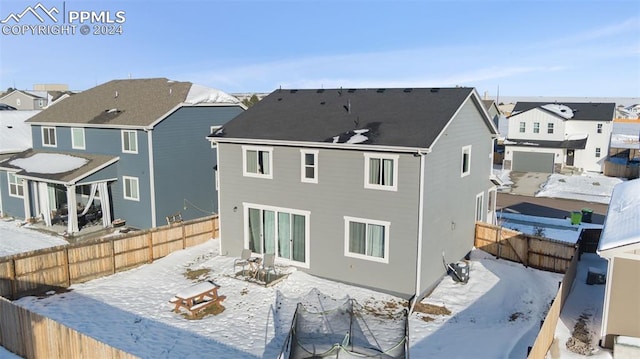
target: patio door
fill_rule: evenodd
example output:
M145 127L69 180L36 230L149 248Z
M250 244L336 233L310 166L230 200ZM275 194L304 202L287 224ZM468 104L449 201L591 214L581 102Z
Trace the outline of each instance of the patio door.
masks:
M245 205L245 241L252 253L265 254L275 254L280 260L295 262L291 264L306 266L308 261L308 220L309 212L267 206L253 205Z

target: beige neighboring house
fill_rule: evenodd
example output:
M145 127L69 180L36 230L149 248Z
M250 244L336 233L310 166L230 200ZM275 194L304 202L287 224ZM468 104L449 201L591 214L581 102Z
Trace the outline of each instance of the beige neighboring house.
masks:
M607 259L608 263L601 329L601 346L614 349L614 357L624 357L616 355L616 350L625 352L632 351L636 358L640 357L640 179L635 179L618 184L614 189L609 206L605 223L601 236L597 252L601 257Z
M4 103L14 107L18 110L40 110L46 107L48 102L47 92L39 92L19 90L13 90L13 91L0 98L0 103Z

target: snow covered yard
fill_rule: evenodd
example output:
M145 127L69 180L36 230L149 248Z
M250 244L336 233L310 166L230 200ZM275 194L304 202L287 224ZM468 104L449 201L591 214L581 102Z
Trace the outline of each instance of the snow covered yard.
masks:
M233 257L218 256L218 239L175 253L153 263L107 277L72 286L68 292L50 295L43 298L27 297L20 299L16 303L67 325L113 346L145 358L171 357L196 358L205 353L214 357L250 358L254 357L275 358L280 351L288 333L295 307L299 301L315 304L308 294L315 288L331 298L343 298L348 295L360 303L381 313L401 311L407 303L400 298L357 287L322 279L288 268L289 276L277 285L267 288L233 278ZM460 285L447 276L423 302L441 310L414 313L409 319L411 354L417 357L523 357L533 342L551 299L555 296L561 275L525 268L518 264L496 259L476 249L470 262L470 281ZM197 280L212 280L221 286L219 293L225 296L223 312L217 315L209 315L199 320L191 320L173 311L168 301L179 291L192 284L189 274L199 273ZM381 326L375 330L384 332L386 328Z
M552 174L542 188L536 195L536 197L546 197L572 199L605 204L609 203L614 186L624 180L614 177L609 177L601 174L589 173L570 176L558 174Z
M45 248L68 244L66 240L61 237L56 237L28 228L28 225L22 226L20 221L8 219L0 219L0 257L6 256L29 251Z

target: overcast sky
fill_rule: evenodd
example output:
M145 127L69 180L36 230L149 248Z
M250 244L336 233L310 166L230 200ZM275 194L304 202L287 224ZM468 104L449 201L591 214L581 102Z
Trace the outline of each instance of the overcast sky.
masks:
M9 17L37 5L38 1L2 0L0 5L0 63L0 89L11 87L30 90L36 83L64 83L74 90L83 90L113 79L159 77L193 82L231 92L269 92L277 88L396 87L427 87L470 86L494 96L499 89L501 95L640 97L640 0L473 1L358 1L144 1L140 0L80 1L40 1L44 8L51 11L56 7L55 22L39 10L44 22L27 12L19 21ZM23 25L76 26L75 34L33 35ZM119 21L100 28L98 22L70 20L71 15L82 12L108 12L110 21ZM122 34L96 35L92 32L103 29L121 30ZM79 33L82 24L89 26L90 34Z

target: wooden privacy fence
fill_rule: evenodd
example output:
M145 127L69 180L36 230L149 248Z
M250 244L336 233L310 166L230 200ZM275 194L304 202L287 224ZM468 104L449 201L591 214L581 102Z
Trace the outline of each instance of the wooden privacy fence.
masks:
M569 266L573 258L576 251L576 244L568 243L526 234L486 223L476 222L475 247L483 250L497 257L521 263L538 269L561 273L565 272Z
M175 251L203 243L218 236L219 224L217 215L173 224L142 231L135 231L124 234L67 245L48 248L0 258L0 296L14 300L23 296L42 293L47 290L65 288L75 283L79 283L116 273L146 263L150 263Z
M548 312L542 324L533 346L529 348L528 358L533 359L544 359L554 340L558 320L567 298L571 290L573 282L576 276L577 267L579 256L575 254L570 264L566 271L556 296L552 302Z
M133 355L110 346L53 320L18 306L5 299L0 297L0 345L12 352L24 358L112 358L121 359L138 358Z

